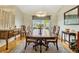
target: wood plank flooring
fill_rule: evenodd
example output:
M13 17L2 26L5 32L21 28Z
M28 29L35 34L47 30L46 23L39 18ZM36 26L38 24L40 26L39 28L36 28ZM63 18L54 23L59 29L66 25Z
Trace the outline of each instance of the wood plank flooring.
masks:
M18 39L11 41L13 42L9 42L8 46L9 44L8 49L7 51L6 49L6 45L5 45L1 47L0 48L0 53L9 53L12 49L16 48L16 46L20 44L23 40L20 40L20 37L16 38Z
M13 40L12 42L9 43L9 47L8 47L9 49L7 50L5 49L6 45L2 46L2 47L0 47L0 53L40 53L38 51L36 52L32 49L32 46L33 44L31 44L28 47L26 51L24 51L25 38L23 37L23 39L21 41L19 37L16 40ZM50 48L49 51L46 52L44 50L43 53L73 53L73 51L71 49L69 49L68 45L65 43L60 41L59 39L60 45L59 47L60 50L58 52L55 47L51 48L51 46L54 46L50 44ZM55 48L54 50L53 48ZM31 50L30 52L29 50ZM21 52L22 50L23 52ZM61 45L63 45L61 46ZM65 49L67 49L65 50ZM18 51L18 50L20 50ZM38 49L39 50L39 49ZM67 50L67 51L66 51Z

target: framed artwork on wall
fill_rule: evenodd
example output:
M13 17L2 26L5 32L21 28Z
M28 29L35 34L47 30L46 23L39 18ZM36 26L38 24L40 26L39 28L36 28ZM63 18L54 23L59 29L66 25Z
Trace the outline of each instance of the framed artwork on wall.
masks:
M79 6L75 6L77 7L71 9L64 13L64 25L79 25Z

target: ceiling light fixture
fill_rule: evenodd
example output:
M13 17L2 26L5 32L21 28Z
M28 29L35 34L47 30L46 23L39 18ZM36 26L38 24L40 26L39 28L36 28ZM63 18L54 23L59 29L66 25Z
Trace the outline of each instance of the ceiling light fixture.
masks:
M37 17L43 17L47 16L47 13L45 12L40 11L35 14Z

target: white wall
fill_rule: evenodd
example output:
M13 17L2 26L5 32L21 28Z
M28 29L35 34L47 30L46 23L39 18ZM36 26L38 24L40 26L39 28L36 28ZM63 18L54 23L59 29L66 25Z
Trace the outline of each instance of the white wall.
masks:
M57 15L55 14L53 15L51 15L51 26L59 24L58 23Z
M24 14L19 10L21 9L16 8L16 13L15 20L15 24L18 28L19 27L22 25L23 25L24 21Z
M15 26L16 25L17 27L20 27L23 23L24 22L24 14L21 12L21 10L15 6L7 6L7 5L6 6L0 6L0 11L2 9L3 10L4 9L6 11L11 14L11 13L14 14L15 17L14 19L12 19L13 21L12 21L13 23L11 25ZM5 25L5 22L7 22L8 24L11 23L9 19L7 19L6 20L4 19L4 20L0 21L1 24L0 24L0 29L2 26ZM7 12L6 15L7 15ZM3 21L4 21L4 22ZM3 23L3 24L2 24Z
M32 14L24 14L24 23L26 26L31 25L32 25ZM51 15L51 26L56 25L57 25L58 21L55 14L53 15Z
M79 31L79 25L64 25L64 12L69 11L67 10L71 9L75 7L74 5L72 6L65 6L61 9L57 15L58 20L58 24L60 27L60 29L61 31L67 29L76 30L74 31Z
M27 28L28 25L32 25L32 15L30 14L24 14L24 26L25 24Z

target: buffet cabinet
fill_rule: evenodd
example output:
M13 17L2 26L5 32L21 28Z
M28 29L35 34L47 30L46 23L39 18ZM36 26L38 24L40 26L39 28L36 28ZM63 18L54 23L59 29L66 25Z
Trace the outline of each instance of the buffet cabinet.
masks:
M72 43L76 43L76 33L70 32L68 32L62 31L62 37L64 42L68 42L69 44L69 48L72 48ZM67 40L67 36L68 34L68 38ZM71 38L74 37L74 39Z
M10 30L0 30L0 40L5 40L6 42L6 50L8 50L8 39L12 37L15 37L16 40L16 35L20 34L19 33L18 31Z

